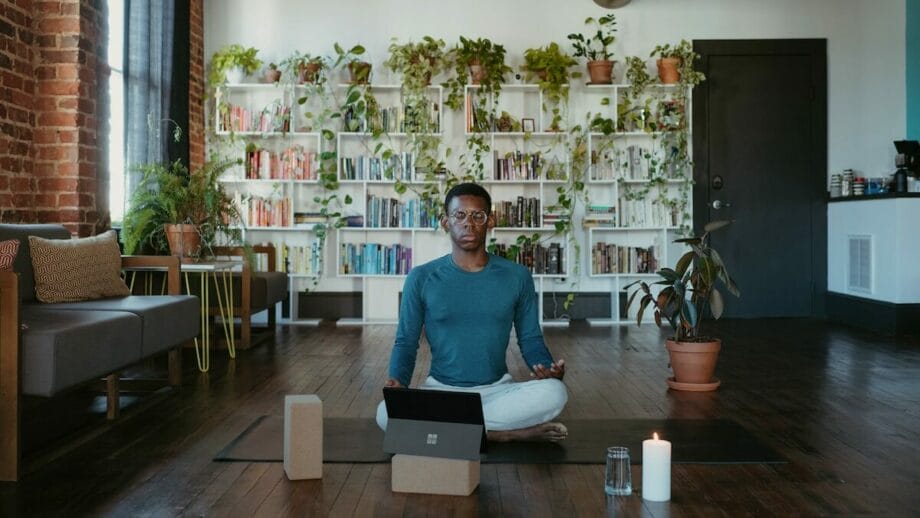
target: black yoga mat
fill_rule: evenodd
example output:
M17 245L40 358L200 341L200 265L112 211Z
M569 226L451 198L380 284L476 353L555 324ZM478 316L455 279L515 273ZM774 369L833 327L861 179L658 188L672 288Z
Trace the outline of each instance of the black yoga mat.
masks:
M607 446L625 446L629 448L632 464L641 464L642 450L641 443L656 431L662 439L672 441L672 463L709 463L718 464L787 462L783 457L734 421L719 419L688 420L682 419L580 419L563 420L569 431L568 438L560 443L530 442L490 443L482 463L559 464L604 464ZM382 451L383 433L371 418L324 418L324 463L384 463L389 461L390 455ZM283 456L283 418L279 416L260 416L214 457L215 461L280 462Z

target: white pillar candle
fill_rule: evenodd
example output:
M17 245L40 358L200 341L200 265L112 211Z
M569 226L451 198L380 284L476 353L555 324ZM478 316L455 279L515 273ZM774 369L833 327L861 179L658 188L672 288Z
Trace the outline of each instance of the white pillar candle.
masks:
M642 496L645 500L661 502L670 500L671 490L671 442L658 439L658 434L654 432L653 439L643 440L642 471Z

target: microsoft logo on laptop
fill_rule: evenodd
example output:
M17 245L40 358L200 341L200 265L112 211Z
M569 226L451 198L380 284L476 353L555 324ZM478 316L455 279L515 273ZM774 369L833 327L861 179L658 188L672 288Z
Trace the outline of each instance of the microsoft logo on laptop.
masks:
M437 434L436 434L431 433L427 434L427 444L430 445L435 445L437 444L438 436Z

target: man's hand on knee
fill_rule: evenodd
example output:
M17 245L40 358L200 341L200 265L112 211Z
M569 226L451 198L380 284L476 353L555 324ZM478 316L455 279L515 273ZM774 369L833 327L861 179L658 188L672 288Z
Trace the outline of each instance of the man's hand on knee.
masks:
M563 379L565 372L565 363L563 359L559 359L558 361L554 361L548 369L541 364L533 366L531 377L537 379L543 379L552 378Z
M403 388L404 386L397 380L391 378L386 381L384 386L387 387L392 387Z

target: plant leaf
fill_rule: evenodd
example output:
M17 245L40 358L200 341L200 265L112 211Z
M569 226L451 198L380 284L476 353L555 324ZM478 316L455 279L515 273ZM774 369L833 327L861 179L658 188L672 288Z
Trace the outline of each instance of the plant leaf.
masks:
M709 305L714 319L718 320L721 316L723 312L724 308L724 303L721 294L717 289L713 288L710 294Z
M704 231L708 233L724 227L731 223L731 221L725 220L717 220L719 221L708 222L704 227Z

